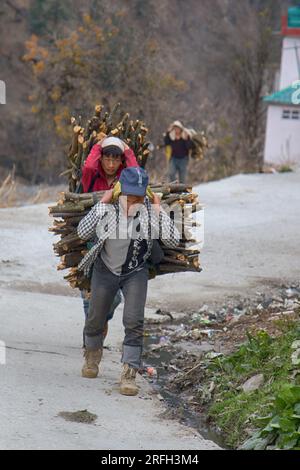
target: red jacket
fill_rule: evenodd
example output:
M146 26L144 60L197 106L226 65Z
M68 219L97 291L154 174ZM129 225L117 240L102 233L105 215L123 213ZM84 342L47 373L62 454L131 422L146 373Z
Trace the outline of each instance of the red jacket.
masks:
M109 185L102 167L101 161L102 155L102 150L101 145L95 144L92 148L86 160L82 169L82 184L84 193L88 192L97 191L107 190L112 188L115 181L118 181L122 170L126 167L137 167L138 165L134 152L130 149L125 150L124 155L124 163L121 164L118 170L114 181Z

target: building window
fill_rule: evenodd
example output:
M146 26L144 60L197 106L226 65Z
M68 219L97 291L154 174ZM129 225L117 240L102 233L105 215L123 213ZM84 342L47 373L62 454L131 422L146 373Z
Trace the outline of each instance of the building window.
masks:
M292 110L284 109L282 112L282 119L289 119L296 120L300 120L300 110Z
M291 111L289 110L283 110L282 117L282 119L290 119L291 115Z

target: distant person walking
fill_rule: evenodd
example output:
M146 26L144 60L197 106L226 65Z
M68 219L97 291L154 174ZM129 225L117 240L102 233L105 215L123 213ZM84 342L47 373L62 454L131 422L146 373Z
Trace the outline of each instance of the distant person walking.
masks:
M174 121L170 126L164 138L164 142L166 146L170 146L171 150L171 155L169 163L169 175L170 181L174 181L177 177L178 173L180 183L185 183L186 181L187 168L189 159L189 153L194 145L187 131L183 125L180 121Z

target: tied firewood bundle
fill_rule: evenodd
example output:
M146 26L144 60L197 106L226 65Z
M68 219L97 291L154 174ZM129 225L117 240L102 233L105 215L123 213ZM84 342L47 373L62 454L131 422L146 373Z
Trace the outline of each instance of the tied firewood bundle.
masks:
M87 215L93 205L100 201L105 192L82 193L81 178L83 165L94 144L108 136L117 136L127 143L133 150L140 166L145 167L149 152L149 143L146 139L148 129L142 121L133 121L129 119L129 114L120 112L120 105L118 102L111 112L103 112L103 105L96 105L93 118L89 119L85 128L81 127L81 118L71 118L73 136L67 157L68 169L60 175L68 176L69 190L60 194L60 198L56 205L49 207L49 215L54 218L53 226L48 231L60 236L60 240L53 244L54 252L60 259L58 270L69 269L69 273L64 277L69 283L72 288L76 288L90 290L90 281L83 272L78 270L78 265L88 251L89 243L79 238L77 234L77 227L82 218ZM180 227L184 220L185 229L179 246L175 249L168 249L162 245L164 257L159 266L152 270L151 276L172 273L190 271L200 271L198 242L192 234L193 229L197 224L193 217L194 213L202 209L198 201L198 197L188 185L173 183L167 184L161 183L150 185L152 191L159 194L163 204L168 206L180 220L174 220ZM189 204L189 211L185 210Z
M204 131L197 131L194 129L187 129L187 131L189 135L192 140L194 145L191 151L191 156L194 160L198 161L204 159L205 153L208 150L209 146L207 137Z
M82 193L81 182L81 171L85 161L93 146L107 136L113 136L118 137L128 144L128 145L134 152L140 166L145 167L147 159L150 153L149 146L150 142L146 140L148 130L143 122L139 120L134 121L129 119L130 117L128 113L123 113L120 108L120 103L116 103L111 112L105 112L103 105L97 104L95 107L94 114L87 122L85 127L81 127L81 117L77 118L71 117L72 133L73 133L72 140L67 156L67 169L59 176L67 176L69 184L69 192Z
M84 276L83 272L78 270L78 265L88 250L87 242L79 238L77 234L77 227L82 218L86 215L94 204L101 200L104 192L100 191L91 193L79 194L68 192L63 192L57 205L49 207L50 216L54 217L54 222L49 231L60 236L60 240L53 245L55 254L61 258L58 270L70 269L70 273L63 277L68 281L72 288L90 289L90 281ZM181 224L185 215L184 224L185 228L178 248L170 249L161 245L165 255L159 266L150 276L189 271L200 272L199 256L200 252L197 246L198 240L194 239L193 229L197 224L193 217L194 213L203 209L198 200L198 195L192 192L192 188L183 184L172 183L160 185L152 184L150 189L161 197L162 205L166 204L175 214L175 223ZM189 211L184 210L189 203ZM176 219L177 216L182 220Z

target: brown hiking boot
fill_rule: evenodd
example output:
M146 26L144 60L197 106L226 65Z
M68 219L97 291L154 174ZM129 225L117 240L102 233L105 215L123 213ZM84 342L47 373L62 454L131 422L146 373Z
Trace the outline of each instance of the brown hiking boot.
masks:
M123 371L121 376L120 389L120 394L130 396L137 395L139 389L135 382L136 374L136 369L132 368L129 364L124 364L123 367Z
M84 349L84 354L85 362L82 368L82 377L89 378L96 378L98 375L99 370L99 366L102 356L102 349L96 350L92 350Z

